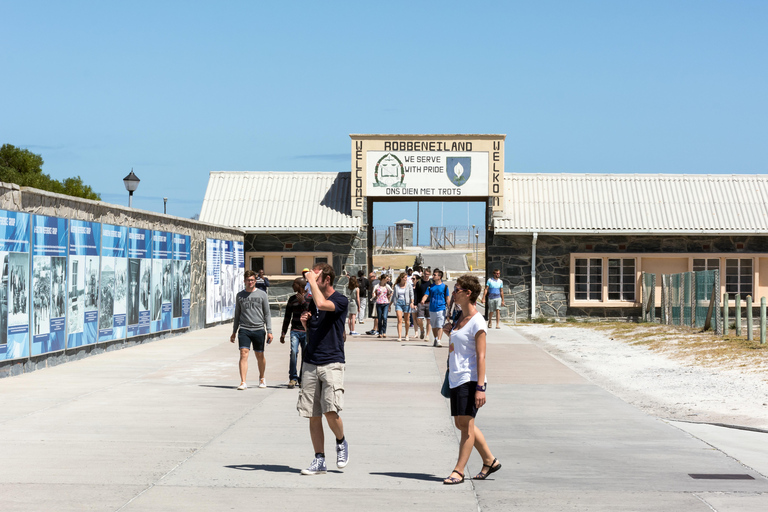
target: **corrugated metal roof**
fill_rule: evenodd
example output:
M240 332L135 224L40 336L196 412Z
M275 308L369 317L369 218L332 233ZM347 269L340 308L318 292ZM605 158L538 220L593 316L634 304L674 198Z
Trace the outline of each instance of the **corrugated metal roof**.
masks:
M211 172L200 216L201 221L240 228L247 232L357 232L360 228L360 219L353 217L351 211L350 172Z
M670 175L648 174L527 174L507 173L504 178L505 190L504 218L494 218L495 233L627 233L642 234L751 233L768 234L768 175Z

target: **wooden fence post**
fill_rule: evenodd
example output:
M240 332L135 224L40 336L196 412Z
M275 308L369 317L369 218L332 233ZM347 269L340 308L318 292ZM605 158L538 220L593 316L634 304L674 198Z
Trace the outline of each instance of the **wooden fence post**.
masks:
M753 313L752 309L753 305L753 300L751 295L748 295L746 300L747 306L747 337L748 341L753 341Z
M760 318L760 344L766 344L766 297L761 297Z
M740 294L736 294L735 299L735 328L736 336L741 336L741 299Z
M728 293L723 294L723 335L728 336L730 327L729 324L729 308Z

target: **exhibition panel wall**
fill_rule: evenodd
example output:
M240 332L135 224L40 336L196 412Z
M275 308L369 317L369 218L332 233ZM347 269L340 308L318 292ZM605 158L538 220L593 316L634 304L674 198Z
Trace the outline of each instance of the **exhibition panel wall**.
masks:
M0 226L3 230L0 257L3 263L2 284L0 288L0 357L6 360L37 356L96 343L106 342L189 326L191 269L189 248L190 236L138 228L0 210ZM227 298L237 292L224 285L220 290ZM223 247L234 247L233 241L219 241ZM224 265L230 273L232 265Z
M0 377L14 375L117 348L122 348L171 335L176 330L198 329L232 318L235 294L242 288L243 254L243 234L241 230L165 215L0 183L0 373ZM207 240L216 240L219 271L216 293L207 286ZM219 319L209 320L208 302L219 303Z

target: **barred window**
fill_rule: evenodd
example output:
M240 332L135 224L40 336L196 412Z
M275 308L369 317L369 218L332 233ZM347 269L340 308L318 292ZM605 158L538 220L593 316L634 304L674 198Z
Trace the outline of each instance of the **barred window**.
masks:
M726 259L725 278L725 282L726 292L731 300L739 297L743 300L749 295L753 295L753 260L750 258L734 259Z
M296 257L282 257L282 274L296 274Z
M608 299L620 301L635 301L636 276L635 265L635 260L628 258L617 258L615 259L608 259Z
M710 258L706 259L702 258L693 258L693 271L719 270L720 261L719 258Z
M602 301L602 258L584 258L575 260L575 296L576 300L587 300Z

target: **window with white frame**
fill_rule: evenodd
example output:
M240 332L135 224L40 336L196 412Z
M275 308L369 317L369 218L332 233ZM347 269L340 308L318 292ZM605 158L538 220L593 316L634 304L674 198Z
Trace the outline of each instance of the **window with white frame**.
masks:
M575 261L574 276L575 282L574 286L576 300L583 300L602 301L602 258L577 258Z
M608 258L608 299L612 301L624 301L635 302L636 273L635 258Z
M693 266L692 264L693 271L719 270L720 266L720 258L693 258Z
M725 288L730 300L738 297L745 300L748 295L753 295L753 258L729 258L725 260Z
M296 257L282 257L282 274L296 274Z

